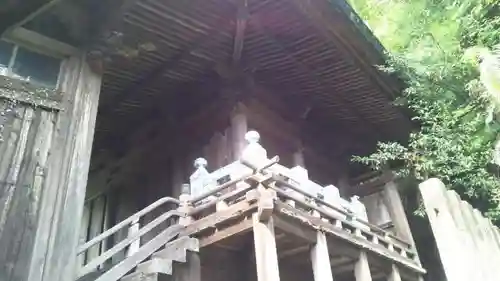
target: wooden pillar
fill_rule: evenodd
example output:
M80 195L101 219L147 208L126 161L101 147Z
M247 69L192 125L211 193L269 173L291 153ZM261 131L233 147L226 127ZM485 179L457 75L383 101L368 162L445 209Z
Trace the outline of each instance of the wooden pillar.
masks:
M274 226L272 216L265 221L260 221L258 212L253 215L253 226L254 238L255 256L257 272L257 281L280 281L278 260L276 244L274 232Z
M317 239L316 244L312 247L311 252L311 257L312 265L313 269L314 281L333 281L333 276L330 262L330 258L325 233L318 231L317 234Z
M21 124L21 129L15 144L16 148L13 158L9 159L2 155L0 162L0 175L5 163L15 168L10 171L12 196L9 207L0 202L2 222L0 222L0 280L5 281L73 281L75 276L76 254L83 210L91 151L101 83L101 75L93 72L85 61L85 56L68 58L62 64L60 79L61 100L57 103L62 110L33 107L22 103L18 105L28 115Z
M402 281L399 271L398 267L394 264L392 264L391 271L389 276L388 281Z
M384 203L386 206L391 218L397 233L397 236L400 237L412 245L416 251L414 240L401 198L396 185L394 181L389 181L384 187L383 193L384 199ZM419 263L418 255L417 254L416 259Z
M358 261L356 262L355 267L355 277L356 281L372 281L372 278L370 269L369 264L366 253L365 251L361 251L359 255Z
M299 146L297 150L294 152L293 156L294 166L302 166L300 167L306 168L305 163L305 159L304 155L303 148L302 146Z
M245 106L239 103L233 111L231 118L231 126L232 136L231 140L233 145L232 144L233 153L232 153L234 160L238 160L240 157L243 150L246 146L245 134L247 133L248 129L248 123Z

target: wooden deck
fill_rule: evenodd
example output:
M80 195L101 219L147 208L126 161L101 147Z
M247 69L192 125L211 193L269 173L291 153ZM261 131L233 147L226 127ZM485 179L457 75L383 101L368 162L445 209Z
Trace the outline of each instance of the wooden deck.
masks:
M399 248L390 242L375 241L373 237L377 237L375 233L364 232L360 235L348 227L337 227L327 219L315 217L308 213L290 206L284 202L276 201L271 219L274 223L277 254L280 261L288 263L294 266L307 268L311 264L310 249L317 241L317 232L320 231L326 234L332 270L336 280L349 280L352 276L361 251L366 252L373 280L386 277L390 274L392 265L397 264L401 275L406 280L417 280L425 271L415 259L415 253L411 250ZM250 202L245 200L232 206L225 210L216 212L190 224L187 228L185 234L199 238L202 251L210 252L223 250L233 252L243 252L248 251L248 246L253 240L253 225L252 216L258 209L257 202Z
M202 253L214 253L221 250L237 253L250 252L249 246L256 242L254 235L257 225L263 223L271 226L274 241L279 264L286 263L295 267L311 270L312 257L311 250L318 242L318 237L325 236L332 273L336 280L376 280L380 278L387 278L396 270L402 280L420 280L425 271L420 265L417 254L411 244L348 213L317 198L298 197L301 188L284 180L282 176L272 172L273 159L267 159L266 169L256 169L248 175L244 175L221 185L215 186L212 191L185 202L186 212L189 218L186 224L186 228L182 235L190 235L199 239ZM364 268L360 264L360 258L364 259L365 269L369 269L372 279L351 279L355 275L362 274ZM215 193L223 195L210 197Z

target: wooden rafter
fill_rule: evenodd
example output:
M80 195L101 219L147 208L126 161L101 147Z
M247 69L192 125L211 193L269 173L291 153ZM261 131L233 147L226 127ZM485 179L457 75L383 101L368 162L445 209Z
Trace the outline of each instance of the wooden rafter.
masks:
M175 67L183 60L187 57L191 56L193 51L194 52L204 47L206 40L213 37L215 35L210 32L197 38L191 47L186 48L180 50L168 60L154 68L145 75L140 79L136 81L131 85L124 91L116 96L112 101L108 102L108 104L102 107L101 111L104 113L110 112L116 103L117 102L126 100L132 96L135 95L145 87L153 83L164 74L164 72Z
M310 19L313 25L324 37L329 42L336 42L335 47L342 53L349 63L364 70L368 79L372 81L374 85L379 88L382 93L389 94L393 93L398 90L394 86L396 81L389 82L374 71L374 64L383 63L383 58L382 53L378 62L374 62L373 56L370 58L350 43L348 39L340 33L338 25L332 24L331 19L335 17L330 14L333 10L330 1L311 1L291 0L291 2L297 9L301 13ZM349 5L343 1L339 1L343 12L339 13L346 21L353 22L347 17L352 15L346 15L345 7ZM398 113L410 128L412 126L410 120L400 112ZM358 30L353 29L349 31L355 34L360 32ZM358 28L361 23L355 22ZM351 14L354 12L350 10Z
M260 31L264 36L269 41L274 45L278 47L294 64L311 78L317 84L326 91L331 87L325 84L322 80L317 77L321 76L313 68L308 66L306 62L303 61L296 56L285 46L277 39L272 35L267 32L258 22L253 23ZM351 112L352 111L368 124L370 124L373 126L369 126L370 132L378 138L376 139L381 139L380 131L383 129L372 122L363 113L356 109L356 107L350 105L349 101L348 101L341 95L337 95L343 105L349 107Z
M234 38L233 57L232 55L233 64L237 64L240 60L244 44L245 32L249 15L248 10L248 5L247 0L241 0L238 6L237 16L236 23L236 29Z

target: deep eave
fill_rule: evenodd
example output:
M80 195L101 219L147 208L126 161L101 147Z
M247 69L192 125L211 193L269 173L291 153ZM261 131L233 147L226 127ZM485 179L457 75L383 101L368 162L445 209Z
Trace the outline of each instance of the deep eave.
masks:
M61 17L74 2L80 10L83 4L89 6L81 13L90 13L88 7L102 7L93 18L91 13L86 16L92 24L84 32L94 31L91 35L75 32L79 28L73 27L74 42L84 42L90 57L104 60L105 68L96 135L95 148L104 148L116 139L122 140L134 127L140 127L153 118L178 119L186 118L210 103L227 98L229 78L238 81L233 74L238 71L252 81L241 79L267 90L266 97L285 104L296 118L308 111L306 122L323 130L326 139L334 141L339 134L346 134L357 140L358 151L353 147L349 153L366 152L378 140L404 140L410 128L408 118L390 102L399 91L395 79L377 70L375 66L383 63L383 49L377 40L345 1L311 0L306 1L292 0L210 0L168 1L152 0L122 1L121 5L113 5L111 1L99 1L59 0L60 4L37 16L36 21L48 17ZM238 10L245 2L247 7L245 14ZM238 61L236 70L230 68L236 57ZM246 22L242 32L241 20ZM35 12L41 7L33 6Z

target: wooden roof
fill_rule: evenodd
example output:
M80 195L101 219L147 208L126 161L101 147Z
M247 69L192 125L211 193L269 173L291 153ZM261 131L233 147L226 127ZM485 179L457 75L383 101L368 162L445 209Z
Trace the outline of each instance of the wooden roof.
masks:
M122 6L111 5L112 1L76 1L94 6L101 2L104 8L94 13L102 15L91 22L94 26L89 29L99 36L90 42L91 56L105 56L106 60L96 134L95 149L107 148L115 139L122 140L132 129L142 127L153 118L187 118L208 104L228 97L222 89L230 75L241 74L242 80L266 89L263 99L271 99L286 106L297 117L308 111L307 122L321 129L327 138L334 140L336 135L347 134L370 147L378 140L405 139L409 129L409 120L391 102L398 91L394 80L379 72L374 66L383 62L380 45L344 0L146 0L124 1Z

